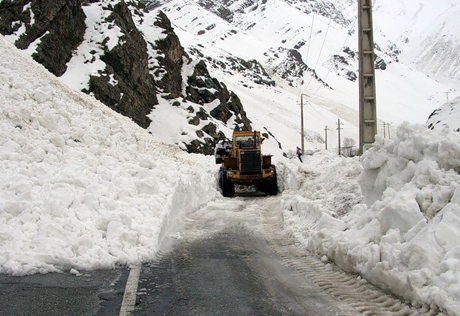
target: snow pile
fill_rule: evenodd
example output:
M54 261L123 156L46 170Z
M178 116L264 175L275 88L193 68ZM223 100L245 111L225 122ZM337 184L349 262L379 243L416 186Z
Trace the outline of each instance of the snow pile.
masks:
M39 65L32 61L0 37L0 149L0 273L19 275L65 270L110 267L118 263L133 263L153 258L164 235L174 229L174 219L184 212L196 209L217 196L213 158L196 155L188 155L173 147L156 142L151 135L128 119L114 112L90 97L66 87Z
M358 273L374 284L387 288L396 294L419 303L434 304L444 309L451 315L460 315L460 197L460 134L446 129L431 131L424 126L405 123L398 127L397 137L393 142L379 137L373 147L363 157L361 174L356 160L343 158L324 157L324 153L310 161L311 166L293 166L292 162L284 165L283 174L284 185L287 190L283 195L283 212L286 227L293 231L308 249L322 256L326 256L347 271ZM349 204L340 205L335 202L348 196L348 200L354 203L359 201L360 195L355 188L359 182L365 203L355 205L352 209Z

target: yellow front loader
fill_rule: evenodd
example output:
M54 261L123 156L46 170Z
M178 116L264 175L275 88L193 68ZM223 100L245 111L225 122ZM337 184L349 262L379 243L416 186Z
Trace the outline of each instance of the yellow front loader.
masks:
M232 142L229 140L221 141L216 145L215 152L216 163L222 163L219 172L219 186L224 197L233 197L235 193L235 184L242 185L256 185L259 190L264 192L268 195L276 195L278 191L276 169L271 160L272 155L262 155L261 148L262 141L260 132L256 131L233 132Z

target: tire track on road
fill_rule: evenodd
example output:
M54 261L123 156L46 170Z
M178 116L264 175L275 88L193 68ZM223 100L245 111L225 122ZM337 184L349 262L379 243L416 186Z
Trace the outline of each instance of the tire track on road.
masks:
M342 270L330 262L324 262L305 249L300 249L297 241L294 235L284 229L284 221L283 214L274 207L266 207L260 210L263 221L263 235L271 250L282 258L283 264L296 270L301 275L305 277L333 297L355 308L360 314L368 316L432 316L439 315L440 311L435 307L428 306L414 307L395 296L378 288L359 276L347 273Z

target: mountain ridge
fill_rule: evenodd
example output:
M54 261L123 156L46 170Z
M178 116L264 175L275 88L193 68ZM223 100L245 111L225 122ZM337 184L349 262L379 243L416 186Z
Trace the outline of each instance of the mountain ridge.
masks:
M306 109L305 135L310 147L324 146L323 127L336 125L337 115L347 127L345 131L346 137L357 138L358 70L356 23L356 9L349 0L327 1L280 0L276 1L255 0L209 1L106 1L81 1L81 7L86 15L85 39L72 49L72 59L65 65L71 68L60 77L71 86L95 96L115 110L132 117L142 117L137 122L161 140L175 144L187 151L211 154L216 141L230 136L234 129L255 129L268 131L265 135L275 152L297 146L300 129L299 122L287 117L283 119L282 112L299 112L300 95L305 95ZM431 112L444 103L446 90L454 97L458 94L453 80L438 81L415 69L415 64L405 64L408 54L397 37L383 36L379 20L387 7L382 3L376 2L376 33L382 40L375 43L379 129L383 133L384 122L392 122L392 128L404 120L424 123ZM12 31L0 25L0 30L12 41L17 40L32 23L20 18L14 21L10 18L5 20L16 27ZM35 0L25 1L15 14L32 16ZM189 122L190 129L180 130L166 126L164 121L180 120ZM139 34L138 45L129 47L130 29ZM39 50L43 37L32 43L29 50L32 55L35 47ZM126 17L117 20L112 12L115 7ZM120 56L130 56L121 67L116 67ZM138 111L131 100L143 99ZM143 57L136 57L131 51L142 51ZM174 118L166 108L174 109ZM135 85L134 77L143 78ZM0 6L6 7L9 2L3 1ZM450 67L455 70L455 57ZM335 135L329 135L331 140L336 141ZM167 19L168 23L157 22Z

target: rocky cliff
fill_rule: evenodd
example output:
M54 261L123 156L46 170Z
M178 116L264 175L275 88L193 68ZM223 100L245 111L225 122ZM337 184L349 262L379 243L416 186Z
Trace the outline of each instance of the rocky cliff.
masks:
M62 75L66 70L66 63L72 58L72 50L83 41L85 30L85 15L82 9L80 0L60 0L50 1L30 0L8 1L0 1L0 33L4 35L11 35L16 34L16 38L15 45L21 49L29 49L33 50L32 57L38 62L44 65L49 71L57 76Z
M140 126L147 128L151 126L152 122L149 115L160 102L159 99L171 101L172 107L182 103L191 115L187 123L197 127L196 138L184 144L188 152L212 154L215 143L226 136L219 126L227 124L233 115L232 125L227 128L251 130L251 124L237 95L227 89L225 85L210 76L205 62L189 56L182 47L167 16L163 12L158 13L153 24L148 28L157 28L159 36L149 37L139 29L147 19L148 11L142 1L121 1L103 0L99 1L71 0L42 1L38 0L23 0L15 1L7 0L0 2L0 34L13 38L16 46L21 49L27 49L33 58L57 76L77 77L74 73L88 73L83 79L79 77L78 88L96 98L114 110L129 117ZM190 68L194 71L185 73L184 68ZM96 12L98 16L87 16ZM208 104L216 104L211 109Z

